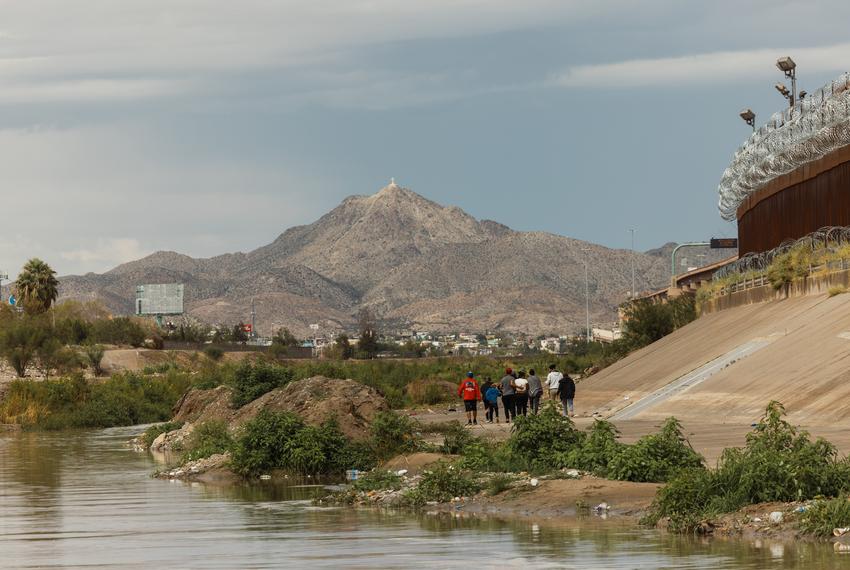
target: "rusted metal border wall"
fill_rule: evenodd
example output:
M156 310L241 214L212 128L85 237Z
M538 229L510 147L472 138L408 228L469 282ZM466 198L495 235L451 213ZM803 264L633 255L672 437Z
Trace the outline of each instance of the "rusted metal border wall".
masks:
M790 186L766 197L741 214L738 220L739 255L770 250L789 239L797 239L826 226L850 226L850 162L844 162L809 179Z

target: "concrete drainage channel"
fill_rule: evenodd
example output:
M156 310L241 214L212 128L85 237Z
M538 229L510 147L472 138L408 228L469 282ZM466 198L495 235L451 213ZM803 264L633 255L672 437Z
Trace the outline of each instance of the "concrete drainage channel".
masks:
M682 376L652 394L641 399L621 410L609 418L610 421L625 420L632 419L637 415L666 400L695 386L739 360L748 356L763 348L773 341L769 338L761 338L752 340Z

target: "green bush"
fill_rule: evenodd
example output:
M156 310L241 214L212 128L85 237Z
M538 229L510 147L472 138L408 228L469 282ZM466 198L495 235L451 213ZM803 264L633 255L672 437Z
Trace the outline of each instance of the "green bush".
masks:
M619 452L611 458L607 471L609 476L614 479L641 482L666 482L684 469L698 468L703 466L703 458L695 452L682 434L681 425L675 418L667 418L659 434L646 435L633 445L621 447Z
M91 368L94 375L100 377L103 373L102 362L105 352L104 347L100 345L89 345L84 348L84 352L87 362Z
M380 459L387 459L400 453L411 452L416 450L419 444L419 439L417 435L417 424L407 416L391 412L379 412L374 416L370 430L372 442L376 456Z
M375 463L369 447L362 443L352 442L342 434L335 420L329 420L318 427L305 425L299 417L291 413L263 410L256 417L245 424L234 445L231 464L236 472L246 476L252 476L277 469L286 470L302 474L340 474L348 469L370 469Z
M801 516L799 528L802 532L825 538L831 536L834 528L844 528L850 526L850 500L845 496L829 499L823 499L817 500L808 506Z
M221 360L224 356L224 352L221 348L213 346L208 347L204 348L203 352L209 359L216 362Z
M822 439L812 441L807 432L798 430L783 419L785 410L779 402L771 402L754 430L747 435L746 446L742 449L732 448L724 450L716 470L687 469L681 472L659 492L647 521L651 523L663 517L670 517L674 528L687 531L700 518L718 513L735 511L746 505L767 502L808 500L819 496L834 497L846 491L850 485L850 463L846 458L839 460L834 446Z
M88 340L95 343L122 345L129 345L134 347L138 347L142 346L146 337L146 331L137 320L129 317L117 317L94 320L91 324L91 331Z
M293 380L294 376L291 369L282 366L278 366L261 361L256 363L244 362L236 368L233 379L233 390L232 403L234 407L240 407L277 388L284 386Z
M589 429L582 445L571 450L563 460L558 462L564 466L591 472L600 477L607 477L609 473L609 465L616 456L623 452L625 446L617 441L619 433L616 427L611 422L596 419Z
M477 438L464 447L462 456L456 463L459 468L479 472L519 472L527 469L526 461L512 452L512 448L506 443L498 443L486 442Z
M563 460L577 447L583 443L585 434L576 429L571 419L560 414L555 405L546 405L538 415L518 416L512 428L512 434L508 442L508 446L513 455L522 460L529 469L543 471L564 467Z
M219 420L210 420L198 424L192 430L186 441L186 450L182 458L183 462L192 461L207 458L213 455L227 452L233 448L234 440L229 432L226 422Z
M480 490L480 485L471 474L456 467L440 462L431 470L425 471L417 487L404 494L404 501L413 506L421 506L431 501L446 502L457 496L472 496Z
M486 485L486 490L489 495L494 496L510 489L514 481L514 477L505 473L499 473L489 479Z
M132 373L117 374L103 381L89 382L79 373L66 378L36 382L13 382L0 405L0 422L21 424L26 427L49 429L125 426L164 421L170 418L172 408L188 387L189 381L187 375L171 375L163 377L147 377Z
M397 490L401 488L402 478L394 473L386 470L376 469L364 474L359 478L353 482L352 486L355 490L364 492L382 490Z
M457 455L464 453L465 449L477 439L471 434L469 430L463 427L460 422L452 422L444 434L444 442L440 449L441 452L446 454Z

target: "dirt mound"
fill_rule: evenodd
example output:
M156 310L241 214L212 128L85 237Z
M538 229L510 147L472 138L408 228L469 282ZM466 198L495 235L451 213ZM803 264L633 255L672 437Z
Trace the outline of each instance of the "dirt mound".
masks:
M232 389L225 386L219 386L213 389L203 390L194 388L187 391L175 406L175 413L173 421L195 423L199 421L220 420L231 422L238 412L231 407Z
M343 433L354 439L368 438L371 421L379 411L390 410L386 401L375 389L351 380L330 379L320 376L291 383L268 393L238 409L231 408L232 389L224 386L209 390L190 389L181 399L175 407L174 421L186 422L190 424L212 420L222 420L228 422L233 429L252 419L262 410L285 411L296 413L308 424L317 425L332 417L336 418Z
M317 425L332 417L336 418L343 433L354 439L365 439L369 434L369 427L377 412L390 410L386 401L375 389L351 380L328 379L322 376L315 376L274 390L239 409L233 421L237 426L254 417L263 409L293 412L305 420L308 424Z

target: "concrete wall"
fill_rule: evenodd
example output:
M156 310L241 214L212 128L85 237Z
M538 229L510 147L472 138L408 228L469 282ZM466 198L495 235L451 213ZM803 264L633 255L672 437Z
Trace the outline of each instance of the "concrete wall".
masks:
M770 285L752 288L717 297L705 303L701 308L701 315L742 306L803 296L827 294L830 288L837 286L850 287L850 270L839 270L831 272L817 272L810 276L798 279L782 289L776 290Z

